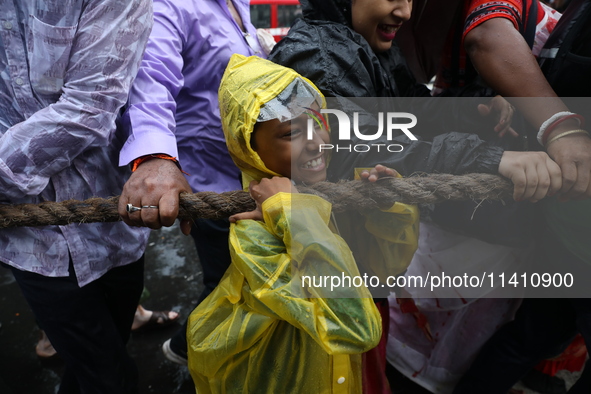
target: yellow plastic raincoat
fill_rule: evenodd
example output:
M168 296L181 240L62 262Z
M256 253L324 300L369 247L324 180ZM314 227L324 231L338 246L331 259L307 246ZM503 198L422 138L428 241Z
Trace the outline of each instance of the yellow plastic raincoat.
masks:
M331 229L331 205L319 197L301 194L280 193L264 201L263 208L264 221L242 220L230 226L230 247L232 263L218 286L190 315L187 334L189 367L198 393L361 393L361 354L376 346L381 337L381 319L370 293L366 287L339 288L332 294L342 298L326 297L326 289L301 286L301 276L359 275L357 265L346 242ZM276 96L299 75L293 71L259 58L234 55L225 73L220 89L220 106L223 126L230 153L243 174L245 186L253 179L278 175L267 169L250 145L250 136L262 105Z

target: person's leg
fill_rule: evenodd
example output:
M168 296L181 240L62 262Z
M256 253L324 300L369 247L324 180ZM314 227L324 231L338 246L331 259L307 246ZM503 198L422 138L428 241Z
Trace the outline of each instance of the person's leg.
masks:
M560 238L554 235L548 227L544 231L540 249L546 259L546 263L549 268L546 272L554 272L571 273L575 279L575 285L568 290L575 289L572 293L567 293L573 297L579 296L584 298L573 298L566 300L574 312L573 320L577 331L583 336L587 349L591 349L591 299L589 298L588 279L591 278L591 267L588 262L579 257L570 251L560 240ZM573 387L567 392L571 394L591 393L591 363L588 359L581 375ZM560 321L560 315L554 319Z
M195 308L210 294L220 281L230 264L231 260L228 243L229 229L229 223L228 219L216 220L197 219L192 227L191 236L193 237L197 250L203 273L204 289L200 295L194 307ZM169 347L165 352L170 360L179 363L182 359L186 360L187 350L187 340L186 335L188 316L184 322L183 327L168 341L164 344L163 348ZM182 358L174 357L169 357L168 349Z
M587 299L572 299L571 302L573 305L577 315L577 327L584 339L587 349L591 349L591 299L585 298ZM584 393L587 394L591 392L591 359L588 359L581 375L573 387L567 392L570 394L580 394Z
M98 281L104 294L108 308L121 338L125 345L128 341L130 336L132 324L144 285L144 257L142 256L137 262L125 266L112 269L108 272Z
M229 236L229 227L230 223L227 219L217 220L210 220L198 219L193 226L191 234L194 240L202 267L203 275L204 289L200 295L197 304L201 303L215 288L227 270L231 262L228 240Z
M513 385L542 359L552 357L562 352L569 344L576 334L575 319L575 311L567 299L525 299L516 316L515 320L505 325L486 343L469 369L454 389L454 394L503 394L508 392Z
M60 356L65 361L66 367L59 393L101 393L137 393L137 369L125 346L129 337L131 326L143 285L143 258L141 261L122 267L114 268L101 278L81 288L78 285L71 266L69 277L51 278L15 269L12 270L16 279L36 318Z
M389 307L387 298L373 299L380 314L382 322L382 335L380 341L376 347L362 354L362 374L363 390L364 394L383 394L392 392L386 372L386 346L388 337L390 320L389 315Z

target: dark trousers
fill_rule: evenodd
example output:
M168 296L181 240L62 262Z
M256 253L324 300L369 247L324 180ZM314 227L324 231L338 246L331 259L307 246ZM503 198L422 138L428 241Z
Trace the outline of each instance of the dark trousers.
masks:
M541 360L559 355L571 342L579 330L587 343L591 345L591 299L525 299L513 322L508 323L487 342L470 368L455 388L453 394L504 394ZM591 393L589 360L581 377L569 393Z
M229 222L227 219L217 220L197 219L194 224L191 231L191 235L194 240L202 268L203 274L204 289L198 299L194 306L195 309L215 288L218 284L231 263L228 240L229 236ZM185 319L183 327L171 339L170 347L176 353L182 355L186 355L187 349L187 341L186 334L188 319Z
M517 313L515 320L502 327L485 345L470 368L455 388L453 394L506 394L514 384L541 360L559 355L571 343L578 331L582 334L588 349L591 349L591 298L526 298ZM545 237L546 244L540 247L539 262L545 257L550 259L552 264L540 270L550 269L557 270L563 267L579 268L575 280L587 287L591 276L587 273L580 272L580 268L588 265L550 238ZM573 387L568 391L572 394L591 393L591 362L587 361L582 375Z
M143 287L143 274L144 266L143 257L138 261L125 266L112 269L100 278L80 289L70 263L69 277L48 277L11 268L15 278L32 310L39 325L46 333L52 344L65 363L65 370L59 390L60 394L82 393L87 394L126 394L138 392L138 374L136 365L127 352L126 347L135 313Z

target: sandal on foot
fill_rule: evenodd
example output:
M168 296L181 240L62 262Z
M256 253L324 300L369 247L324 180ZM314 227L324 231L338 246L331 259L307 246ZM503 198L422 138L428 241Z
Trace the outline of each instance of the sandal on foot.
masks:
M151 314L150 319L137 328L131 330L134 332L139 332L165 327L174 323L179 319L180 315L179 313L175 318L170 318L169 315L171 311L152 311L152 316Z

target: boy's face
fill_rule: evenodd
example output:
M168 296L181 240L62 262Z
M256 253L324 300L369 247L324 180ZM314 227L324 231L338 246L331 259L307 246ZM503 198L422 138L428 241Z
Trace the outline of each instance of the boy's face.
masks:
M329 132L315 123L315 132L312 140L307 140L307 123L310 116L305 113L290 121L282 122L276 119L259 123L251 138L251 145L258 154L267 168L283 176L288 177L299 183L312 184L326 180L327 163L325 151L319 152L320 144L326 144L330 142Z

